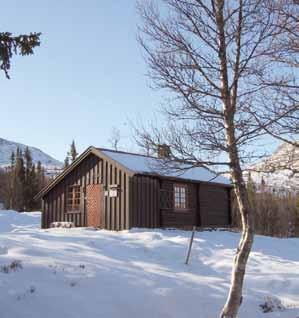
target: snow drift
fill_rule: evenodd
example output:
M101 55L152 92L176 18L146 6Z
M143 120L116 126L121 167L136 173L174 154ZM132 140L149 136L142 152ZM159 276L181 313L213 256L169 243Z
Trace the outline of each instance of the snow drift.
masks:
M134 317L160 317L171 318L186 317L212 318L216 317L225 301L229 286L232 260L240 234L222 231L196 232L190 266L184 263L190 232L174 230L136 230L117 232L77 228L71 229L58 228L43 230L39 229L40 213L18 213L11 211L0 211L0 296L1 318L53 318ZM244 299L240 313L241 318L272 317L295 318L299 316L299 239L280 239L257 236L248 267L244 291Z

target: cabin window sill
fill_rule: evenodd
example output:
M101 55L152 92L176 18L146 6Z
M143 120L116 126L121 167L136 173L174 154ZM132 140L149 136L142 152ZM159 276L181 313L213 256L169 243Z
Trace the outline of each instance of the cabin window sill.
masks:
M78 210L79 211L66 211L65 214L78 214L82 213Z
M181 208L183 209L176 208L175 207L173 211L176 213L177 212L190 213L191 211L191 209L187 208L183 208L185 209Z

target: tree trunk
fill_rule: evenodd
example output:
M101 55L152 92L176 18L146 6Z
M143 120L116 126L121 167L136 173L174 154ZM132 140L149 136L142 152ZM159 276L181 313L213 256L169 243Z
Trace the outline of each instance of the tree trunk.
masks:
M252 226L249 224L252 222L247 222L243 225L243 229L237 252L235 256L232 272L231 282L231 286L227 300L221 314L221 318L233 318L237 317L237 314L242 301L242 291L247 261L250 253L253 242L254 234ZM238 202L241 214L246 214L248 213L247 209L243 204L241 208Z
M250 205L247 191L240 165L237 148L235 145L234 125L230 122L227 126L227 141L229 149L230 149L229 154L231 165L232 180L235 186L234 190L236 195L238 206L240 212L242 224L242 234L234 260L233 268L232 270L231 285L228 297L220 316L222 318L236 318L240 306L242 302L242 292L246 266L253 243L254 235L254 217Z
M234 261L231 280L231 285L228 297L220 316L222 318L236 318L240 306L242 301L242 292L246 266L254 239L254 227L253 216L250 205L247 191L242 172L235 133L234 116L235 117L238 86L238 81L234 82L232 93L230 88L226 52L227 48L225 30L225 21L223 13L225 0L216 0L215 14L218 31L218 40L219 50L218 54L220 63L221 93L221 97L223 102L224 122L231 174L238 205L241 217L242 225L242 234ZM242 11L240 11L239 18L239 27L237 35L237 46L240 54L241 29L242 17ZM240 55L237 52L236 60L235 75L237 79L239 70L238 68ZM240 10L243 8L240 4Z

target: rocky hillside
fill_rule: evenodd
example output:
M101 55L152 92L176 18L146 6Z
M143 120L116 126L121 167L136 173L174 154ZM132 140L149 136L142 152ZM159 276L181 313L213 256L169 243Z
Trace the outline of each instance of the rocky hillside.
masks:
M274 153L261 162L253 166L254 169L262 172L252 172L251 175L254 181L258 184L260 184L263 178L265 182L266 186L274 187L275 188L294 189L299 190L299 148L293 146L285 143L281 144Z
M62 168L62 163L37 148L28 146L31 152L34 164L35 162L36 164L39 160L45 168L47 172L53 172ZM23 144L11 141L5 140L7 139L0 138L0 167L4 167L10 164L10 160L11 154L13 151L15 152L18 146L23 152L27 146Z

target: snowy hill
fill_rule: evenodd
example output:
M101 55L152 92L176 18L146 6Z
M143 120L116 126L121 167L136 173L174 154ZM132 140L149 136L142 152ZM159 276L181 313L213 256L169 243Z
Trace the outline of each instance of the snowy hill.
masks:
M240 235L236 233L224 231L212 231L196 232L189 266L184 264L185 257L191 232L176 230L144 229L115 232L80 228L39 230L40 213L17 213L13 211L0 211L0 280L1 318L82 318L107 317L112 318L151 317L172 318L214 318L219 316L219 311L225 302L229 287L232 262ZM256 236L253 249L247 269L242 304L239 317L246 318L299 318L299 238L284 239ZM271 305L273 312L264 313L262 307L266 302Z
M48 155L39 149L37 148L28 146L31 152L32 157L34 161L32 162L37 163L39 160L48 172L54 171L57 169L61 169L62 167L62 163ZM12 151L16 152L17 147L19 147L23 152L27 146L23 144L10 141L0 138L0 166L4 167L9 165L10 163L10 159Z
M299 147L295 147L289 144L284 143L280 145L274 153L261 162L251 167L259 171L267 171L265 172L252 172L251 175L254 181L258 184L260 184L262 179L263 178L267 186L276 188L287 189L294 189L299 190ZM297 173L294 173L294 169L298 171Z

